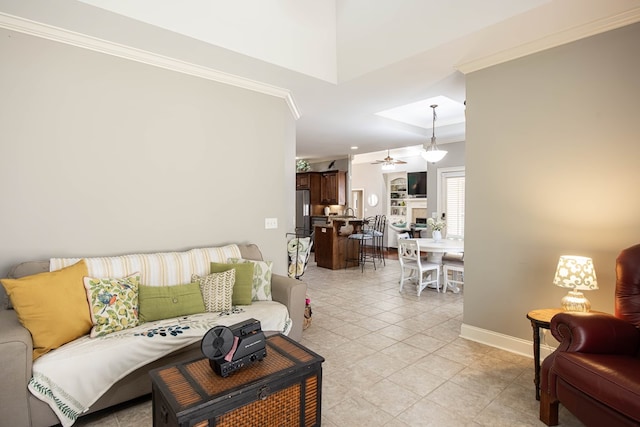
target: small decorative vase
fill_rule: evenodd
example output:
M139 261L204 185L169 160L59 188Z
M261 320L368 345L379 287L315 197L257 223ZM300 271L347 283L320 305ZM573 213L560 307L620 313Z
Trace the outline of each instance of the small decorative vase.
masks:
M442 234L440 230L433 230L432 233L432 237L434 241L440 241L442 238Z

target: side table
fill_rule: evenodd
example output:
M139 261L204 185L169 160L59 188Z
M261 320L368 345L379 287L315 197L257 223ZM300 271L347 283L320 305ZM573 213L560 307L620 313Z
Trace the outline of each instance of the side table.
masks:
M564 311L562 308L554 308L552 309L538 309L528 312L527 317L531 322L533 331L534 369L535 369L534 382L536 389L536 400L540 400L540 328L550 329L550 323L551 319L554 315Z

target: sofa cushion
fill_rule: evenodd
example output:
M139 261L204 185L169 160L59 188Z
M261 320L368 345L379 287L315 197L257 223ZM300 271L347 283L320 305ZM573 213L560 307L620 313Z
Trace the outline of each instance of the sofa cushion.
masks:
M235 276L235 282L233 290L232 301L232 305L250 305L252 301L252 287L254 271L254 266L251 264L238 264L220 263L212 262L210 266L211 273L218 273L227 271L233 269L236 271Z
M272 299L271 291L272 261L258 261L236 258L228 258L230 263L241 265L244 264L253 264L252 291L252 301L271 301Z
M627 356L603 354L594 354L567 352L560 352L556 355L552 370L560 377L577 389L595 399L633 419L640 419L640 368L640 359Z
M191 282L191 274L207 275L210 271L210 262L225 262L230 257L240 257L241 252L235 243L221 247L197 248L182 252L163 252L144 254L133 254L109 257L89 257L85 258L90 277L125 277L138 272L141 276L141 284L153 286L166 286L179 285ZM50 270L53 271L77 262L79 258L50 258Z
M231 310L232 306L232 296L235 279L236 270L232 269L219 273L212 273L206 276L200 276L193 274L192 281L199 283L205 306L207 312L219 312Z
M7 277L13 279L20 278L45 272L49 272L49 261L27 261L13 266L9 271ZM4 296L3 300L0 300L0 308L8 309L13 308L10 300L3 287L0 287L0 295Z
M235 256L230 255L229 257L236 257L245 259L256 260L263 260L262 254L260 250L256 244L242 244L238 246L240 254L241 255Z
M84 277L84 283L90 307L91 318L93 325L90 336L96 337L137 326L139 322L138 315L138 289L141 275L137 273L123 278L98 278Z
M199 283L190 283L190 284L170 286L147 286L143 285L139 286L139 318L140 322L145 322L176 317L205 312L205 307Z
M92 325L86 296L83 285L83 278L87 273L87 267L83 260L73 265L54 272L47 272L16 279L1 279L18 317L23 326L31 333L33 340L33 356L34 360L47 352L88 333Z

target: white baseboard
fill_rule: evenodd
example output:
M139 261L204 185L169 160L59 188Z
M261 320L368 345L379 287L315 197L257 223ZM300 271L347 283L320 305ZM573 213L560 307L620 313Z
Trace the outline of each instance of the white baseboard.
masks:
M460 337L466 339L483 344L528 357L533 359L533 341L524 340L520 338L510 336L492 331L471 326L463 323L461 327L461 332ZM540 354L542 360L554 351L556 347L541 343Z

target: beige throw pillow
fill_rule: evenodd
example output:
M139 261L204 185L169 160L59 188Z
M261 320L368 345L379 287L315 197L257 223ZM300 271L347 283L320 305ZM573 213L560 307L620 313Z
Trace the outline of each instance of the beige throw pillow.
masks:
M235 281L235 269L231 269L227 271L218 273L212 273L206 276L201 276L194 274L191 281L199 283L203 298L205 307L207 312L218 312L230 310L232 307L232 300L233 288Z

